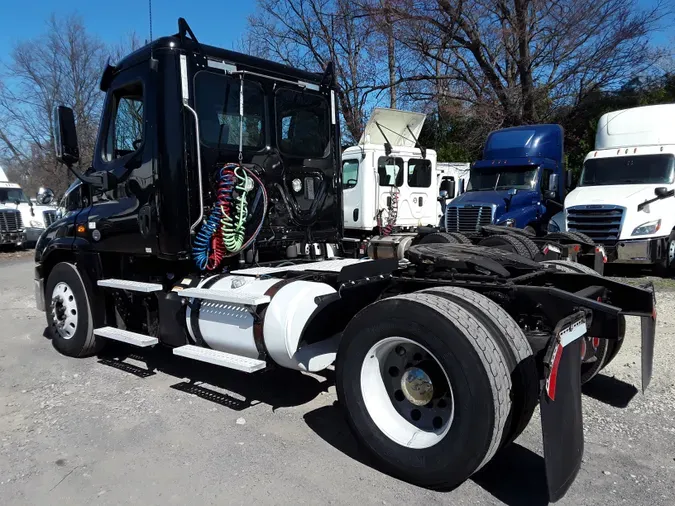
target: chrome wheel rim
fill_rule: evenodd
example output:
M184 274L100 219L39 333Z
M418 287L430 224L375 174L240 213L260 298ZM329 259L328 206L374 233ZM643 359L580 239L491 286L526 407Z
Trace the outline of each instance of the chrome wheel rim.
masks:
M451 385L447 375L437 359L428 349L409 339L401 337L389 337L373 345L363 360L360 377L360 389L368 414L380 431L393 441L408 448L421 449L430 447L441 441L449 431L454 418L454 398Z
M52 324L61 338L68 340L73 337L77 329L78 321L78 311L76 298L70 286L64 282L59 282L54 288L52 294Z

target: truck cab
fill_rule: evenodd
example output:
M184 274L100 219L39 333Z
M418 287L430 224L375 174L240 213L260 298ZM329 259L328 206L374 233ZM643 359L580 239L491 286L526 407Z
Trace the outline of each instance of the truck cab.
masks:
M373 112L358 144L347 148L342 155L344 217L345 237L359 240L378 233L385 228L390 231L412 230L421 225L432 225L438 222L437 212L439 185L436 169L436 151L419 147L417 140L426 116L420 113L378 108Z
M477 232L481 226L493 224L527 229L538 235L545 234L549 219L561 209L565 197L563 145L563 127L552 125L529 125L504 129L493 132L488 136L483 153L483 158L472 164L466 191L446 206L444 228L449 232L458 232L469 234Z
M43 189L34 203L27 196L19 184L10 182L4 171L0 167L0 244L21 247L26 244L35 244L40 236L56 219L56 210L52 203L54 199L53 191Z
M672 197L675 189L675 128L671 122L675 112L675 104L664 104L610 112L600 118L596 135L595 149L586 156L578 185L567 197L565 204L566 227L569 231L585 233L606 248L609 262L664 266L672 269L675 264L675 201Z

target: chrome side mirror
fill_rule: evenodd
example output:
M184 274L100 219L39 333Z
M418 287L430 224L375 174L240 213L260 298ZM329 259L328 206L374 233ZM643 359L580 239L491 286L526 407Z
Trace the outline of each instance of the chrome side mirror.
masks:
M38 204L43 205L50 205L54 200L55 194L51 189L47 188L41 187L37 193L36 200Z

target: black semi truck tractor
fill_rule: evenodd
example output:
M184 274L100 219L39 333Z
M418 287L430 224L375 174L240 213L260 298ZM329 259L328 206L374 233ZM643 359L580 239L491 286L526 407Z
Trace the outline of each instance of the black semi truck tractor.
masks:
M522 432L539 403L550 500L560 499L573 482L582 462L583 442L580 379L585 335L618 342L624 314L642 318L642 388L651 379L655 321L653 288L628 286L593 274L561 270L502 249L466 244L431 243L411 246L403 259L342 259L339 247L343 233L339 121L334 67L312 73L200 43L182 18L177 34L156 40L104 70L100 86L106 97L92 165L84 173L75 169L79 156L73 111L61 105L54 114L56 156L79 178L66 195L64 215L42 234L35 251L35 283L37 306L44 310L53 347L69 357L95 355L112 339L138 347L169 346L178 360L197 360L240 371L243 376L277 367L312 372L335 366L337 395L356 437L388 473L423 487L446 488L461 484Z

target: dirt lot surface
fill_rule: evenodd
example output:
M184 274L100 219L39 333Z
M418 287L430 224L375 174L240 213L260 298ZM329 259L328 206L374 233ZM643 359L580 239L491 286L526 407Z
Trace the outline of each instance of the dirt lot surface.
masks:
M537 414L523 435L479 474L452 492L433 492L398 481L372 468L356 446L337 407L331 371L317 377L280 371L248 376L174 357L160 349L127 356L135 350L118 346L99 358L73 359L60 356L44 336L45 316L33 308L32 252L0 254L0 283L3 299L0 315L4 341L0 353L0 505L171 504L354 504L538 505L546 503L540 429ZM586 387L583 401L586 442L584 461L579 476L561 505L675 505L675 355L672 344L675 327L675 287L672 282L657 282L659 313L654 378L646 395L639 394L639 321L629 318L626 343L614 363Z

